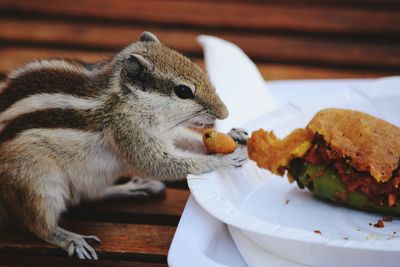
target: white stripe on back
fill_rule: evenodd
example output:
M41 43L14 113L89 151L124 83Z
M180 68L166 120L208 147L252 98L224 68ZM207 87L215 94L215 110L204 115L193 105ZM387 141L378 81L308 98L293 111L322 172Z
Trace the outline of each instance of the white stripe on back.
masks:
M15 103L3 112L0 115L0 123L3 123L14 118L23 114L30 113L36 111L52 108L57 108L64 109L66 108L87 110L97 108L104 103L94 98L89 98L75 97L70 95L62 94L48 94L44 93L42 94L36 94L20 100Z
M89 76L93 73L88 70L82 66L72 64L65 60L59 59L55 59L53 60L39 60L28 63L22 67L11 71L8 75L9 78L14 79L23 75L30 72L37 71L42 69L55 70L63 70L71 72L85 75Z

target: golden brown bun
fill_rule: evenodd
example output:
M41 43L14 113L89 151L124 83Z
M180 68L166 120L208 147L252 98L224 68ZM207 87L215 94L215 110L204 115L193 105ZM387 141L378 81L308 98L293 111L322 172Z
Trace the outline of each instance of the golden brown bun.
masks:
M352 166L358 170L369 172L377 181L384 182L390 179L393 171L398 167L400 156L400 128L397 127L385 121L364 113L352 110L338 109L325 109L318 112L310 122L306 128L313 132L322 135L327 144L342 157L350 157Z

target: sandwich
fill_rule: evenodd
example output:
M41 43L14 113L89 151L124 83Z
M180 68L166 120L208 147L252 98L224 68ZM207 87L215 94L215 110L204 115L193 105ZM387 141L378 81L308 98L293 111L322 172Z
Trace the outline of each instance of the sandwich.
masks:
M296 129L283 139L279 139L273 132L260 129L252 133L248 141L248 151L250 159L254 160L260 168L264 168L275 174L282 176L287 175L290 182L296 182L301 189L306 188L317 196L354 207L362 210L400 215L400 172L399 168L400 152L400 129L390 123L365 113L357 111L342 109L325 109L318 112L304 129Z

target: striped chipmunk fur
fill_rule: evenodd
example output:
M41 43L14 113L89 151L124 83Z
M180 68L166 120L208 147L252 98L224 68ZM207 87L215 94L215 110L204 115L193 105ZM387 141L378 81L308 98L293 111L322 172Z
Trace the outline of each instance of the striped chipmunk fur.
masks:
M145 32L137 40L108 61L92 64L87 64L79 61L56 59L33 61L10 73L0 85L0 223L18 225L30 231L40 238L67 251L70 256L75 255L80 258L97 259L96 252L86 241L99 241L97 237L80 235L65 230L58 226L59 215L70 206L85 200L94 200L104 198L147 196L161 193L165 187L159 180L178 179L190 174L200 174L222 168L241 167L247 159L246 147L240 147L230 155L207 155L203 153L201 136L187 127L200 127L226 117L228 112L204 72L192 61L175 51L161 44L153 34ZM136 175L131 181L122 185L113 185L122 174ZM246 139L245 133L234 129L231 133L236 139Z

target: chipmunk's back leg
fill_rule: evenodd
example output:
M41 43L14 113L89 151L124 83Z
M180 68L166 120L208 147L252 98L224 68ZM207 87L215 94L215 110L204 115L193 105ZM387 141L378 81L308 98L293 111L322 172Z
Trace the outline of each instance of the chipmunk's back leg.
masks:
M61 171L55 170L54 166L50 168L45 167L50 165L47 161L47 165L43 163L38 165L34 164L25 167L24 171L19 173L21 175L11 174L5 180L4 171L1 180L5 183L0 186L0 193L5 205L17 222L43 240L47 242L55 245L67 251L70 256L75 255L80 258L85 259L98 259L95 251L87 244L86 240L100 241L96 236L83 236L64 230L58 226L58 221L62 212L66 210L66 200L68 197L68 185L66 180ZM41 166L40 170L35 168L30 169L29 166Z
M40 238L67 251L68 255L71 256L75 255L81 259L98 259L95 250L85 241L89 241L101 242L96 236L84 236L67 231L58 226L58 221L61 214L66 208L66 204L64 200L61 196L66 193L62 185L58 182L52 185L51 184L54 180L50 177L43 182L48 186L43 185L42 189L27 194L32 204L22 205L21 211L25 214L21 214L24 221L24 226Z

